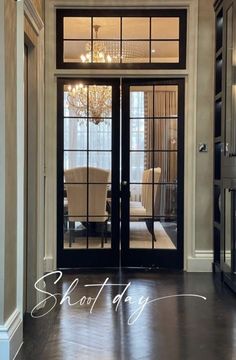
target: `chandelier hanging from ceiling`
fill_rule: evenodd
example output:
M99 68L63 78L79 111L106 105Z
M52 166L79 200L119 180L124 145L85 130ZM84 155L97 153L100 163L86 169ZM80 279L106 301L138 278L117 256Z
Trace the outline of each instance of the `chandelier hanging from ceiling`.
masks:
M81 63L107 63L107 64L111 63L130 62L133 60L138 58L140 60L146 56L144 47L140 46L139 42L135 42L127 41L122 43L122 49L121 46L120 41L116 41L108 40L104 41L99 38L98 33L101 26L97 24L93 26L95 34L93 41L93 47L89 41L85 46L86 53L82 54L80 57Z
M68 108L71 113L79 118L78 120L80 124L84 123L86 117L91 122L97 125L103 122L106 122L106 117L111 117L111 103L112 95L111 86L99 85L88 85L78 84L74 86L69 85L67 90L68 92L67 94ZM81 55L81 61L85 63L87 62L112 63L112 58L107 52L106 48L102 42L94 42L93 49L91 49L91 45L89 44L86 45L86 54ZM94 25L95 37L97 41L98 38L98 31L101 25Z
M86 47L86 54L82 54L80 57L82 63L92 63L90 62L97 63L111 63L112 61L112 57L108 52L108 50L102 41L95 41L98 40L98 32L101 27L100 25L93 25L93 28L95 32L95 40L93 44L93 48L91 48L91 44L90 42L86 44L85 49Z
M69 85L67 89L67 97L68 107L71 116L75 116L78 117L78 122L81 124L87 122L87 118L91 122L97 125L103 122L108 123L106 118L111 116L111 107L112 93L111 86L101 85L89 85L77 84L74 86Z

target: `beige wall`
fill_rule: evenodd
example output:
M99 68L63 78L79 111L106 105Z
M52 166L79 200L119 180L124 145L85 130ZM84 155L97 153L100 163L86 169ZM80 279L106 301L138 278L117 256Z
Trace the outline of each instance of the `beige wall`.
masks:
M199 21L198 44L198 65L197 88L197 120L196 137L197 145L200 143L207 143L209 147L208 153L201 153L197 152L196 169L196 250L208 250L212 249L212 208L213 202L212 198L213 168L213 107L214 85L214 12L212 2L204 0L199 0Z
M4 178L5 183L4 186L5 196L5 202L1 203L5 212L5 222L4 226L5 230L5 236L1 249L4 253L4 257L3 276L3 281L1 285L4 289L0 289L0 296L4 296L1 301L2 305L0 317L1 322L4 322L16 308L16 277L17 261L16 257L17 243L16 229L17 227L17 182L16 145L16 2L13 0L4 0L4 42L3 46L4 50L3 54L5 61L4 69L5 78L0 80L4 81L5 95L5 111L1 115L1 128L5 126L5 170L1 174Z
M17 234L17 33L16 29L17 25L17 2L14 0L0 0L0 93L1 91L0 102L1 113L0 120L0 162L1 166L0 187L0 325L4 324L7 320L19 306L21 301L18 297L17 290L18 269L17 254L18 239ZM37 5L40 12L43 11L43 1L38 1ZM36 103L38 98L34 98Z

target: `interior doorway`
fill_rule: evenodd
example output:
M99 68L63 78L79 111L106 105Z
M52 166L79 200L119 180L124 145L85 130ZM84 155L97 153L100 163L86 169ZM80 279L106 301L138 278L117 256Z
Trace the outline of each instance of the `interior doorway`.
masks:
M57 218L58 240L58 267L116 267L120 265L127 267L158 267L183 269L183 205L184 181L184 79L122 79L102 79L58 79L58 211Z

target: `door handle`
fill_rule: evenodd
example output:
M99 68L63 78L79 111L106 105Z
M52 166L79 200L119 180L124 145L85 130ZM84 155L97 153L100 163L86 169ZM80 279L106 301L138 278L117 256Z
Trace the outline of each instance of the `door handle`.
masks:
M122 181L122 186L127 186L128 182L126 181Z

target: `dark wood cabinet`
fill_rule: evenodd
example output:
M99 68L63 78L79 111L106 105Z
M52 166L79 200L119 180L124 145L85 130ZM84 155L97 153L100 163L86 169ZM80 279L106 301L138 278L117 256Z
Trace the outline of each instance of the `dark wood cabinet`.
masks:
M215 37L215 91L214 114L214 180L213 193L214 219L213 226L214 242L213 246L214 252L213 270L218 278L222 280L226 283L236 292L235 230L236 218L235 214L236 208L236 93L235 76L236 54L236 0L217 0L214 5L215 11L215 24L216 28Z
M235 255L236 243L235 239L236 223L236 218L235 214L236 208L236 179L224 178L222 181L222 213L221 217L222 221L221 251L220 261L223 281L225 282L236 292L236 261Z

